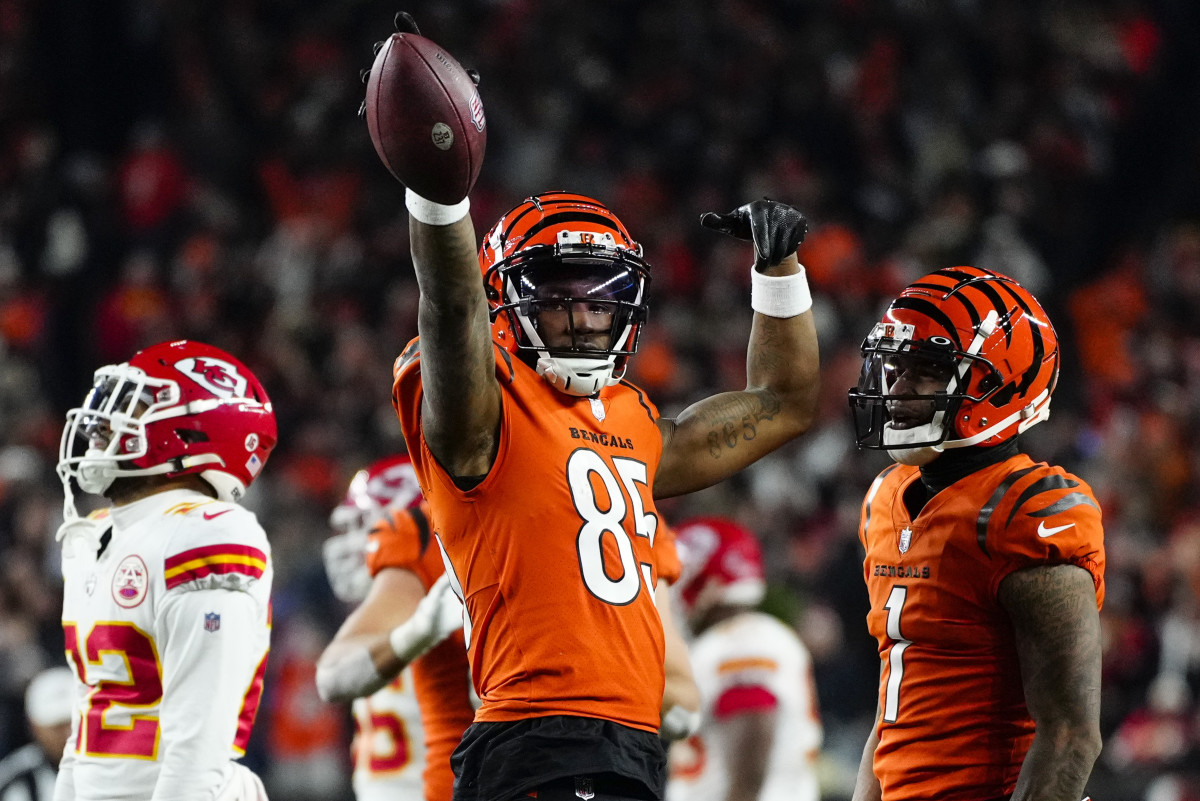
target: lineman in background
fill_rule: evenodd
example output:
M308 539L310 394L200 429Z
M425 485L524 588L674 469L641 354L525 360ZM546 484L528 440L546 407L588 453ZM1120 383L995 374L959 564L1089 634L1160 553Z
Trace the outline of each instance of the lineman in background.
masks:
M402 455L381 459L354 475L344 501L331 514L330 522L336 533L324 545L325 566L334 592L341 600L358 604L318 661L317 686L323 700L351 702L356 726L353 784L358 801L392 801L424 798L428 801L450 801L454 781L448 758L475 714L462 630L461 604L447 586L439 550L431 539L427 511L409 459Z
M666 801L817 801L818 783L814 770L822 738L808 651L793 630L775 618L755 610L765 595L764 565L758 541L737 523L717 516L685 520L676 529L682 574L674 590L694 639L690 646L692 666L701 695L701 715L697 733L671 747Z

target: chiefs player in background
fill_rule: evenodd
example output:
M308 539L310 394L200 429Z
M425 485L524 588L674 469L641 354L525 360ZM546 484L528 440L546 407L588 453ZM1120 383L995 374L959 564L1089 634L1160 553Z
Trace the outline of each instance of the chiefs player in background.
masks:
M661 799L665 782L665 753L658 734L665 681L664 628L655 601L659 517L654 500L710 487L805 432L814 419L818 385L818 350L806 278L794 254L807 228L802 214L785 204L764 200L703 218L710 227L754 243L751 304L755 311L748 350L746 387L701 400L673 419L662 417L644 393L622 377L646 319L650 266L624 224L597 199L554 191L522 201L490 228L476 256L476 232L466 198L453 205L440 205L407 190L412 257L420 290L419 335L396 360L393 398L456 593L464 599L469 657L481 707L454 756L457 801L508 801L535 792L538 798Z
M809 652L793 629L771 616L756 610L767 590L761 548L751 533L730 519L705 516L684 521L675 529L683 573L673 591L694 637L690 645L692 666L702 699L700 723L696 734L671 748L667 801L817 801L819 793L815 764L823 738L817 707Z
M878 641L881 665L877 722L864 750L854 800L957 799L1078 800L1101 747L1099 728L1101 640L1098 610L1104 598L1104 551L1100 507L1086 482L1058 467L1035 462L1019 450L1017 435L1047 417L1059 370L1060 351L1053 326L1036 299L1012 279L977 267L952 267L924 276L900 293L864 341L861 381L849 392L859 446L886 450L898 464L885 469L871 485L862 508L860 536L865 549L864 575L870 599L869 628Z
M270 635L271 548L255 516L237 504L261 470L276 442L276 420L265 390L245 366L224 351L198 342L176 341L150 346L122 364L101 367L82 406L68 411L57 468L66 494L62 529L64 595L62 616L67 659L78 680L72 726L55 787L57 801L129 798L180 801L259 801L266 798L259 778L235 760L244 754L261 695ZM108 498L111 507L81 519L76 512L73 487Z
M424 798L428 801L449 801L454 781L448 758L474 716L469 673L462 633L462 605L449 590L439 550L432 544L427 508L408 457L399 455L377 461L354 475L344 500L331 514L331 525L338 533L325 542L324 557L332 588L341 600L358 604L318 660L316 681L320 696L330 702L352 701L356 727L353 784L358 801Z

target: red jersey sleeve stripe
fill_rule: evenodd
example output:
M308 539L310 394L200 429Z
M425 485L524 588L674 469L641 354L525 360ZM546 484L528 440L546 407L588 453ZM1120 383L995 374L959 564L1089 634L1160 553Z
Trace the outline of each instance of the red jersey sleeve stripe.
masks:
M266 555L260 550L248 546L218 545L188 550L166 560L164 575L167 590L184 583L214 574L240 573L256 578L261 578L266 568Z
M225 562L213 560L208 560L202 564L173 573L166 576L166 586L168 590L185 583L215 574L239 573L255 578L261 578L264 572L263 566L233 562Z
M188 562L213 556L239 556L251 558L265 564L266 556L262 550L249 546L225 543L186 550L167 558L164 564L165 570L169 571Z

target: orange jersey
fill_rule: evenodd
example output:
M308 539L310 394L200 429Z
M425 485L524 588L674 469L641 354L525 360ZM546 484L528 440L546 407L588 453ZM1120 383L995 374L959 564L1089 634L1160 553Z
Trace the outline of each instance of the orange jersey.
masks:
M397 362L394 400L421 486L432 509L435 532L448 557L467 609L469 653L476 689L482 701L476 721L495 722L559 715L597 718L656 733L664 684L664 636L652 593L657 580L656 539L659 522L650 486L663 450L656 410L639 391L626 383L604 389L594 398L568 396L555 390L525 364L494 347L496 374L502 390L502 419L495 463L481 484L461 491L435 460L424 439L420 416L422 387L417 339Z
M902 501L905 490L920 479L919 468L895 465L880 473L864 501L859 535L866 552L864 573L871 604L867 625L878 641L881 660L879 743L873 762L885 801L927 800L962 801L1004 797L1012 792L1035 729L1025 703L1012 625L996 596L1001 581L1012 572L1029 566L1071 563L1088 570L1094 580L1098 608L1104 598L1104 556L1101 511L1088 484L1064 471L1019 454L969 475L933 496L913 520Z
M470 697L470 679L463 634L458 631L411 664L412 679L424 731L426 762L423 778L426 801L449 801L452 795L454 776L449 763L450 755L458 744L464 730L473 722L474 710ZM370 531L367 550L367 565L373 577L385 568L407 569L416 574L427 590L445 572L440 552L431 539L427 504L423 502L418 508L394 511L390 518L381 521Z
M682 566L676 546L676 535L672 528L660 519L659 527L655 549L659 580L671 585L678 581L682 571Z

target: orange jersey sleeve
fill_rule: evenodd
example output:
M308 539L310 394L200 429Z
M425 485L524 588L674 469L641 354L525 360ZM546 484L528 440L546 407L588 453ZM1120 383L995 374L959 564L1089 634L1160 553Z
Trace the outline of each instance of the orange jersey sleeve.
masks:
M428 503L423 501L418 506L407 509L394 510L387 516L377 521L368 534L366 561L372 578L385 568L407 569L418 575L427 590L444 571L439 552L432 540Z
M623 382L587 399L554 391L536 372L501 349L494 348L496 375L502 391L502 419L495 463L481 483L467 491L459 489L432 456L422 434L419 343L415 340L397 362L393 399L420 483L430 504L435 536L446 552L466 602L470 666L482 702L477 721L508 721L554 715L594 717L649 731L657 731L664 679L662 626L652 599L659 568L655 548L659 521L650 486L663 449L655 409L636 388Z
M935 798L951 801L1004 797L1012 792L1035 728L1026 707L1012 626L996 595L1001 581L1016 569L1041 564L1075 564L1090 572L1095 585L1098 608L1104 597L1104 551L1100 509L1089 487L1078 478L1020 454L970 475L932 497L913 520L903 500L904 491L920 480L918 468L895 465L884 471L871 487L864 502L859 533L865 549L864 574L870 600L868 627L877 640L881 659L879 743L873 764L887 801L912 801Z

